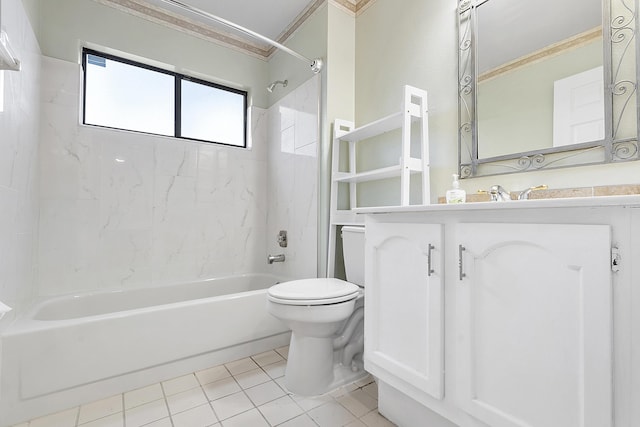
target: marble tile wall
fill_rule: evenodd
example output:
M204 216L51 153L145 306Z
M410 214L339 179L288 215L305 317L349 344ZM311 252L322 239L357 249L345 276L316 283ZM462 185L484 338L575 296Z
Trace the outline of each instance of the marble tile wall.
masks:
M44 56L43 61L41 145L40 159L41 181L39 265L39 295L49 295L107 287L147 287L240 273L266 271L267 179L267 110L251 108L253 147L249 150L79 125L80 74L79 65Z
M268 109L268 184L269 190L267 232L267 249L270 254L285 253L286 259L284 263L276 263L268 267L275 273L294 278L317 277L317 194L318 170L317 166L318 136L318 106L319 76L316 75ZM288 248L279 248L276 238L279 230L287 230L289 241Z
M40 180L41 194L38 294L49 295L106 287L146 287L238 273L267 271L291 277L312 277L316 275L317 161L318 80L315 76L268 110L252 108L252 150L246 150L84 126L79 126L80 72L77 64L43 57L43 69ZM286 253L287 262L270 266L266 264L266 253ZM276 242L277 231L287 229L290 241L288 248L280 248Z
M40 53L38 44L20 0L1 0L0 5L0 24L9 36L11 46L22 65L22 71L0 71L0 80L3 84L0 88L0 300L15 308L25 302L32 296L36 273L35 262L38 233L38 148L40 73Z

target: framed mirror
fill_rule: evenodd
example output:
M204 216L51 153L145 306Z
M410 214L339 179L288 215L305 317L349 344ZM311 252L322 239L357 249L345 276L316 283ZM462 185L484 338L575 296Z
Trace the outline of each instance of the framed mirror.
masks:
M460 0L459 9L459 173L462 178L585 165L640 160L638 145L638 106L637 85L638 80L636 26L639 0Z

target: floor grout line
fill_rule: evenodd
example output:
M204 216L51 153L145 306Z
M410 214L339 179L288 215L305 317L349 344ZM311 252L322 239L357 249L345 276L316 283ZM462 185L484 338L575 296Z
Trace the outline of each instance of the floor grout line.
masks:
M126 410L125 403L125 393L121 393L122 409L122 425L125 426L126 426L125 410Z
M159 382L163 394L165 406L167 410L168 416L172 427L174 427L174 425L170 407L168 402L167 395L163 382ZM155 420L153 421L146 424L150 424L158 421L160 420ZM140 426L143 427L145 426Z

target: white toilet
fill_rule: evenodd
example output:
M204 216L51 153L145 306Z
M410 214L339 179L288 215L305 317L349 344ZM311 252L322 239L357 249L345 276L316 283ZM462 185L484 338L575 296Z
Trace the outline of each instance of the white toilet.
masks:
M343 249L346 275L349 282L333 278L304 279L280 283L271 287L268 292L268 309L270 313L284 322L292 331L291 339L285 377L285 384L289 391L304 396L319 395L356 380L367 375L363 368L362 357L364 338L363 329L364 307L363 291L364 281L364 227L346 227L342 228Z

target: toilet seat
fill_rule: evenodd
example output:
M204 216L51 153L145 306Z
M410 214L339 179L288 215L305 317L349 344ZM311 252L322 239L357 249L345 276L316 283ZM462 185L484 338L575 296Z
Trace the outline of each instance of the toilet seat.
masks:
M293 305L324 305L340 303L354 299L359 295L359 288L357 285L334 278L320 278L316 279L307 279L284 282L270 287L268 291L268 299L273 302L282 304Z

